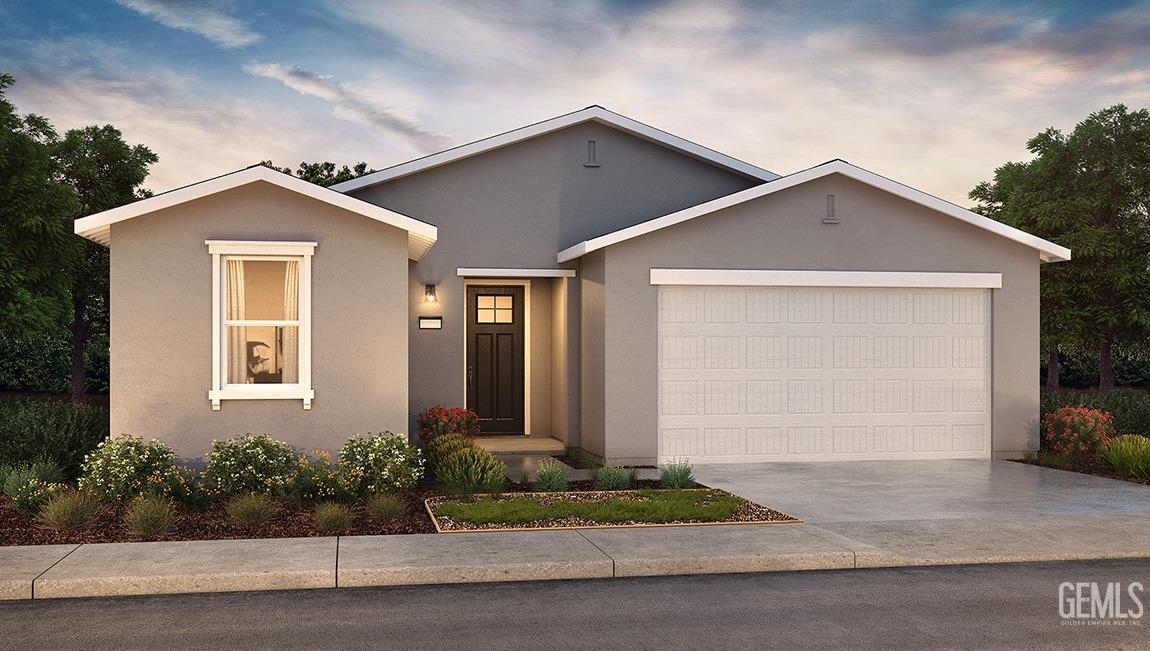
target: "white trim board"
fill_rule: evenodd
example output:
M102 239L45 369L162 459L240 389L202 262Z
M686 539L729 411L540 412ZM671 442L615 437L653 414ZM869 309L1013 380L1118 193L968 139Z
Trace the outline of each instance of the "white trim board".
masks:
M408 235L409 258L418 261L437 240L437 227L401 214L271 169L258 165L137 201L132 203L76 220L73 232L109 247L111 239L110 228L113 224L224 191L257 182L266 182L407 231Z
M505 268L457 268L457 276L469 278L545 278L576 277L576 271L572 269L527 269Z
M616 113L596 105L417 159L331 186L331 189L341 192L350 192L443 165L588 121L598 122L702 160L715 164L751 178L767 181L779 178L779 175Z
M556 259L560 263L565 263L599 249L789 188L836 173L872 186L1037 250L1041 259L1047 263L1071 260L1071 250L920 191L840 160L835 160L769 182L611 233L585 241L559 252Z
M997 289L1002 287L1002 274L996 273L896 272L850 271L758 270L668 269L653 267L650 271L650 285L756 286L831 287L916 288L976 288Z

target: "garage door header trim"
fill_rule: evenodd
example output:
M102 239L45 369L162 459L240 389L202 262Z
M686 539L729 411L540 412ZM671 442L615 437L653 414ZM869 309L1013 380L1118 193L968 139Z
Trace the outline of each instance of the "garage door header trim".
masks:
M1002 275L998 273L910 272L779 270L690 269L651 268L650 273L650 285L696 285L828 287L921 288L982 288L996 289L1002 287Z

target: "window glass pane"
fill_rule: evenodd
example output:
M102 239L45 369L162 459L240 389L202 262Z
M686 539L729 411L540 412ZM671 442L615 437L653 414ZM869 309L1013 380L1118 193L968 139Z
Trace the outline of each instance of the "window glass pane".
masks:
M491 308L495 307L495 296L486 296L482 295L478 297L478 307L482 309Z
M495 323L495 309L479 309L478 312L477 319L478 323Z
M495 322L498 323L513 323L513 311L510 309L497 309Z
M494 298L496 299L495 307L508 309L512 308L513 297L509 296L498 296Z
M298 320L299 264L297 260L285 261L241 260L229 259L226 264L227 318L234 320Z
M227 330L228 368L228 384L298 384L298 326L229 326Z

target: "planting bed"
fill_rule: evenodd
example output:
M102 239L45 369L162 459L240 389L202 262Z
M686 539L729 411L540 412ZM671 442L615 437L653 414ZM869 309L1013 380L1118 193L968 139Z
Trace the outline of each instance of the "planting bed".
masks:
M1038 456L1012 460L1020 463L1093 475L1135 483L1150 485L1150 480L1117 473L1100 461L1096 460L1090 461L1079 460L1071 461L1058 457L1047 455L1038 455Z
M465 497L438 496L427 499L426 504L438 530L444 532L613 527L756 523L798 523L797 518L717 489L668 489L639 488L634 490L608 491L571 491L548 493L511 493Z
M402 515L393 518L375 519L366 514L362 502L350 505L355 517L348 528L338 532L318 532L314 524L314 505L285 501L277 502L278 512L268 523L256 526L244 526L229 517L221 503L202 511L179 507L175 526L172 531L152 538L145 538L128 532L123 525L124 503L106 506L94 524L74 532L58 532L44 526L34 516L8 509L8 498L0 496L0 546L73 543L131 542L149 540L205 540L259 538L280 538L347 535L414 534L437 532L422 502L432 491L413 491L402 494L407 504Z

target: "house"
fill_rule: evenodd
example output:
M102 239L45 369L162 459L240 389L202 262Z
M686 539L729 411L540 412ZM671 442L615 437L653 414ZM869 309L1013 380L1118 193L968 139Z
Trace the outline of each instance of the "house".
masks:
M697 463L781 460L986 458L1037 448L1040 264L1068 260L1071 251L840 160L781 176L595 106L356 178L327 190L258 165L76 221L76 233L111 247L111 424L113 432L163 437L184 457L202 456L213 438L266 432L305 449L337 447L352 432L413 431L416 415L433 404L466 405L480 413L483 433L552 438L622 462L643 463L686 457Z

